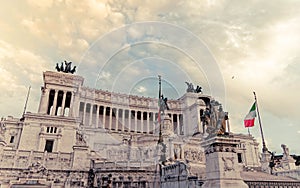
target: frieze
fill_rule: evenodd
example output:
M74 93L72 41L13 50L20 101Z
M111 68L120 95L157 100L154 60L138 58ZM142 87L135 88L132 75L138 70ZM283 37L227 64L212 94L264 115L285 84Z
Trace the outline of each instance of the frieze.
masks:
M157 101L158 99L140 96L127 95L123 94L115 93L102 90L97 90L85 87L81 87L82 91L80 93L80 97L83 98L93 100L91 101L107 102L115 104L123 104L128 106L138 107L157 108ZM170 100L168 100L168 103L170 103L172 107L171 111L172 110L176 110L180 109L181 105L180 106L180 101Z
M218 145L214 145L209 147L205 150L205 154L207 154L217 152L229 152L236 153L236 149L235 147L227 146Z
M204 157L204 152L198 149L192 149L190 148L184 151L184 158L188 160L188 161L199 162L204 162L205 158Z
M66 86L82 86L84 79L84 78L80 76L70 75L62 73L59 73L47 71L45 72L44 73L44 80L46 84L58 84Z
M26 113L25 116L26 121L30 121L28 120L35 122L44 122L39 124L42 125L53 125L57 126L58 125L63 126L70 125L74 125L74 123L80 123L79 118L69 117L71 118L67 117L52 116L46 115L48 116L42 116L39 114L30 113ZM29 122L24 125L29 125L31 122L29 124Z
M43 170L41 171L42 168L38 169L39 173L34 172L33 167L28 167L30 168L22 169L13 169L5 170L1 169L0 172L0 176L5 178L1 178L2 182L7 182L11 184L17 183L18 184L31 184L29 183L35 184L40 182L41 181L51 183L53 186L57 183L61 183L65 185L72 184L75 182L82 181L86 182L84 181L86 180L88 176L87 171L82 171L62 170L63 169L57 170L52 170L48 169L43 172L47 172L48 173L43 173L42 174ZM30 174L30 169L33 170ZM38 179L40 180L35 180Z

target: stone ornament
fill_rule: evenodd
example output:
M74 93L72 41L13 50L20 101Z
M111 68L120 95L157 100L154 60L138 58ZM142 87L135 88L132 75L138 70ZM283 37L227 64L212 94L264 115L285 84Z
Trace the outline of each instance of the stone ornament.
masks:
M235 170L234 167L234 157L222 157L222 159L224 163L224 171L234 171Z
M36 163L32 163L28 168L28 173L32 174L47 175L48 171L44 166L45 165L43 165L39 162L34 162Z

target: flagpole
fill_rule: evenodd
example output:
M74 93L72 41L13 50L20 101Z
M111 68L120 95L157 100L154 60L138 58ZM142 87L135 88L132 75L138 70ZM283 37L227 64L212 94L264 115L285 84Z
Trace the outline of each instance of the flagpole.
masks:
M26 99L23 112L22 116L20 120L23 121L24 120L24 116L26 112L28 100L30 93L31 86L29 86Z
M260 130L262 138L262 146L263 144L262 150L263 152L268 151L268 150L265 143L263 132L261 121L259 111L257 100L256 95L256 94L253 90L254 98L255 96L256 107L258 115L259 124L260 126Z
M163 143L163 139L161 129L161 116L160 118L161 114L161 109L160 104L161 106L160 102L161 104L161 77L162 76L158 75L159 81L159 93L158 100L159 110L158 114L159 113L158 115L159 119L158 117L159 129L159 135L158 144Z
M248 133L250 137L250 130L248 126Z

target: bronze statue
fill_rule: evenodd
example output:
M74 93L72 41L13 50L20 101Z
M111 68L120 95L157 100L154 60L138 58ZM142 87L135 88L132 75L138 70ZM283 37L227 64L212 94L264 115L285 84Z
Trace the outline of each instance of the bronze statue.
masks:
M187 87L186 92L201 93L202 93L202 86L201 88L198 84L196 88L196 90L194 87L192 83L186 82L184 83L186 83L188 88Z
M169 110L169 108L167 102L167 100L169 99L165 98L164 97L162 94L159 102L160 107L159 105L160 111L164 112L163 113L163 115L165 110Z
M65 73L69 73L71 70L71 66L72 62L69 62L69 63L66 61L64 61L65 65L65 70L64 71Z
M228 112L224 112L222 107L220 103L218 101L212 100L211 100L209 105L207 106L206 110L204 110L202 115L201 116L201 120L203 124L203 127L206 126L206 131L209 135L209 137L216 135L220 136L229 134L226 130L228 119Z
M202 87L201 87L197 85L197 86L195 90L196 93L202 93Z
M209 109L207 107L203 114L201 118L203 122L203 124L207 126L210 125L210 114L211 114Z
M64 71L63 62L61 62L60 71Z
M76 71L76 67L75 65L72 69L71 66L72 62L69 62L65 61L60 63L62 64L59 66L57 62L56 66L57 67L55 67L58 72L61 72L74 74ZM64 66L65 63L65 68Z
M56 69L59 73L61 70L57 62L55 69L56 67Z
M76 72L76 66L75 65L71 71L69 72L73 74Z
M218 132L217 135L224 135L226 131L226 122L228 119L228 113L225 112L225 116L222 118L221 123L221 127L220 127Z

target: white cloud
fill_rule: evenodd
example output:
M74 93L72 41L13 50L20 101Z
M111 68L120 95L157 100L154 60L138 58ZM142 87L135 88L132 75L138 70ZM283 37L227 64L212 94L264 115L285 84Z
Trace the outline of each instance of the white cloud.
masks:
M0 100L1 106L6 106L10 108L0 108L0 114L12 115L19 116L21 111L20 107L24 106L25 97L27 93L28 86L32 86L33 88L31 92L31 99L32 99L29 103L35 111L40 93L39 92L39 88L42 82L42 72L49 69L48 61L30 51L23 49L18 49L3 41L0 41L0 81L0 90L3 91Z
M136 88L137 92L141 93L145 93L147 90L145 87L141 86L140 85L137 89Z
M53 2L53 0L27 0L28 3L33 6L37 8L46 9L46 8L50 8L52 6Z
M108 72L106 72L102 71L99 76L98 78L101 80L109 80L111 76L112 75Z

